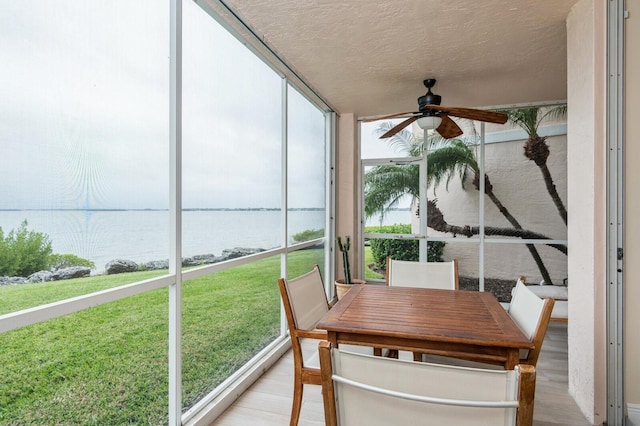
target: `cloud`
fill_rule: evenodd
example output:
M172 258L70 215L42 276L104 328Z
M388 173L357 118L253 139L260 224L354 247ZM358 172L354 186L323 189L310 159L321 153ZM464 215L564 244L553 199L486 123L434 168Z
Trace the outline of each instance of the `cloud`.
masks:
M0 70L0 140L5 165L0 172L0 208L168 208L169 185L169 9L166 3L152 0L97 2L27 0L4 4L0 20L0 52L5 60ZM183 94L183 194L185 207L280 207L282 79L191 1L184 3ZM324 192L324 117L296 92L291 98L290 138L289 171L296 178L291 182L290 197L298 207L317 205Z

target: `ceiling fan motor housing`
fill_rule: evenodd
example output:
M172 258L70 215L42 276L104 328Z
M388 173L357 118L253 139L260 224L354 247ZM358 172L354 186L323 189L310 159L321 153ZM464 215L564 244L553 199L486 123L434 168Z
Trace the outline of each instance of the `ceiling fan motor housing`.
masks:
M425 114L429 116L433 116L437 115L437 111L433 110L429 110L425 109L426 105L441 105L441 96L436 94L432 93L431 88L435 85L436 79L428 79L423 81L423 84L428 88L428 92L424 95L419 97L418 100L419 110Z

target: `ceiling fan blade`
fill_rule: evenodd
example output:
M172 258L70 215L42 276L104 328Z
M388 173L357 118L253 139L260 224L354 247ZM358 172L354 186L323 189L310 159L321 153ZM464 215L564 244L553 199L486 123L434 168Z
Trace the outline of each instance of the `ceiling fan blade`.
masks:
M399 132L406 127L412 123L416 120L417 120L418 116L414 116L405 120L398 124L382 135L381 134L380 139L387 138L392 136Z
M474 120L502 124L506 123L508 118L506 114L492 111L457 107L447 107L436 105L427 105L423 108L444 112L452 116Z
M448 139L454 138L463 134L463 132L459 126L450 118L445 114L441 114L442 121L440 125L435 129L443 138Z
M386 115L380 116L371 117L361 120L364 122L369 122L381 120L388 119L405 116L411 114L415 114L418 112L413 111L411 112L405 112Z

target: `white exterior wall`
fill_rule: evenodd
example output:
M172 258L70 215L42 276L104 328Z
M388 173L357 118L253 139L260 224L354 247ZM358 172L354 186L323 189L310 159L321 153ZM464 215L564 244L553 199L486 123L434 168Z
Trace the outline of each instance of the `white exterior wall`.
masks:
M489 176L495 195L524 228L560 240L566 239L567 229L548 193L539 167L524 156L523 146L526 140L515 140L504 142L486 143L485 148L485 173ZM526 276L528 282L540 282L542 277L529 252L523 244L491 244L486 247L485 266L485 277L516 280L520 275ZM429 199L437 198L437 204L449 224L477 226L479 222L479 193L472 184L470 175L464 191L457 176L449 183L448 191L444 182L428 195ZM567 209L567 170L566 135L550 136L546 141L550 148L550 154L547 163L560 196ZM458 258L460 275L477 277L479 269L478 244L451 243L445 247L445 259ZM554 283L559 285L567 276L567 256L554 249L538 245L538 249ZM489 199L485 196L485 226L513 227ZM543 134L545 129L541 126L538 133ZM458 235L459 240L468 238ZM430 236L437 235L428 230ZM509 259L509 263L505 265L505 259ZM488 140L493 135L487 134Z

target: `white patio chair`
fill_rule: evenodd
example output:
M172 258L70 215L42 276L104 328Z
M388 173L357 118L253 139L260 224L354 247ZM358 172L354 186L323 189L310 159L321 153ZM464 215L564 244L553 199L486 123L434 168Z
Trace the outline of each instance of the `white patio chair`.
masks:
M508 312L511 317L536 347L531 350L521 350L520 355L520 362L535 366L537 362L554 306L555 301L551 298L541 299L532 291L519 279L512 293L512 298Z
M459 288L458 265L457 259L447 262L420 262L396 260L387 257L386 284L392 286L412 287L450 289L454 290Z
M407 361L356 354L333 348L327 341L320 343L319 347L325 417L325 424L330 426L345 425L351 426L402 425L518 425L523 426L532 424L535 387L535 367L527 365L517 366L515 370L500 371Z
M568 287L561 285L533 285L526 287L541 298L551 298L555 301L550 321L564 322L568 322Z
M457 290L459 287L458 264L457 259L447 262L425 262L394 260L387 256L387 265L385 278L388 286L412 287ZM414 361L421 361L423 353L414 352L413 357ZM398 356L404 356L402 351Z
M512 292L512 299L507 308L507 312L524 333L534 344L534 349L530 350L520 349L520 364L536 366L548 327L555 301L551 298L541 299L527 286L519 279ZM455 359L445 356L427 355L422 359L431 363L447 364L478 368L492 368L486 360L476 359L471 355L462 359ZM503 364L491 364L498 366L496 368L503 368Z
M297 426L301 409L304 385L309 384L321 385L320 371L317 351L314 344L312 353L304 353L303 339L316 339L323 340L327 339L327 331L315 329L317 323L330 308L325 291L321 274L318 265L314 265L311 271L292 279L280 278L278 282L290 333L294 362L294 388L293 401L290 422L291 426ZM374 353L371 348L359 346L345 345L349 350L367 353Z

